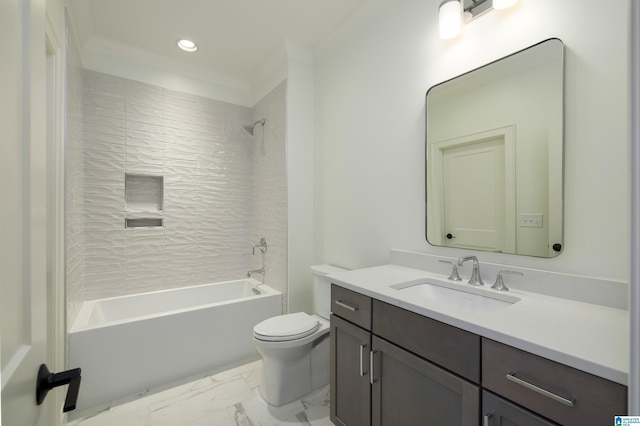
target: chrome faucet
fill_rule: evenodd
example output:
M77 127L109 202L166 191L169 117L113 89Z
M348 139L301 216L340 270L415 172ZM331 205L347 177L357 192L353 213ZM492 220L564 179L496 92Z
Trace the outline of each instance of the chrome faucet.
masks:
M460 257L457 262L458 266L462 266L465 261L472 260L473 262L473 267L472 274L468 282L470 284L476 286L483 286L484 284L482 280L480 275L479 262L476 256L468 256L466 257Z
M265 272L264 263L264 256L267 250L267 243L266 238L262 237L257 244L252 247L252 254L255 255L257 247L262 254L262 265L263 265L260 269L250 270L247 273L247 277L251 278L254 273L258 273L264 276Z
M265 274L265 270L263 266L262 268L248 271L247 273L247 277L251 278L252 274L256 273Z

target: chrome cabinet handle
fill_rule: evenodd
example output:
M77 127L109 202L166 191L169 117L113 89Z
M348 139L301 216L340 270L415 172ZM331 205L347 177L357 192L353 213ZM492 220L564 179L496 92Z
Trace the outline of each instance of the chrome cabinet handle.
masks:
M506 378L511 381L533 391L549 398L553 400L569 407L574 407L575 402L574 398L567 399L544 389L534 385L517 377L515 372L511 372L506 375Z
M364 355L364 350L369 346L365 344L361 344L363 345L360 345L360 375L361 377L366 375L367 373L368 372L364 370L364 363L363 359Z
M376 382L378 381L375 377L374 371L375 355L378 351L374 351L376 350L370 352L370 373L371 371L370 378L370 384L372 385Z
M335 304L344 308L352 312L354 312L358 310L358 308L356 305L355 307L347 304L339 300L335 300Z
M493 412L490 412L483 416L483 426L490 426L491 419L493 416Z

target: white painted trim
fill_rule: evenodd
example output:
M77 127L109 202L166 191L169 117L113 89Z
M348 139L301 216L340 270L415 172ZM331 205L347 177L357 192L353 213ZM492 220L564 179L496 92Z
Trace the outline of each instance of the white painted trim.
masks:
M640 415L640 261L640 201L640 0L630 0L630 50L629 54L630 72L630 114L629 118L630 128L629 154L630 192L630 294L629 300L630 322L630 362L628 400L629 415Z
M45 34L47 62L47 177L48 184L47 193L47 237L48 241L47 254L47 283L49 294L47 301L49 313L47 323L48 363L53 372L66 369L66 303L65 280L65 229L64 222L65 218L64 181L64 78L65 74L64 59L64 50L61 42L57 37L50 17L46 13L46 30ZM53 395L55 403L49 405L49 418L51 426L58 426L65 423L65 418L60 409L64 402L64 393L58 392Z
M505 169L505 252L516 253L516 206L515 125L511 125L432 143L429 144L428 163L432 166L426 183L431 187L432 199L439 200L437 204L444 206L444 200L442 192L442 172L443 150L485 140L502 137L504 141ZM442 210L434 208L432 201L432 206L427 206L428 210L427 215L433 215L433 223L440 223L438 235L429 234L431 245L443 245L441 232L444 227L444 216Z

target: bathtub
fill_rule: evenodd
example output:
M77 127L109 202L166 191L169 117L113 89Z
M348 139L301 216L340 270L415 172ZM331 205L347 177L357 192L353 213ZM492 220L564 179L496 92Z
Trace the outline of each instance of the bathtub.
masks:
M77 405L78 413L105 408L114 401L125 400L141 393L192 377L217 371L260 358L252 341L252 329L258 322L281 313L281 293L253 279L238 280L144 294L111 298L84 302L68 336L68 350L69 368L81 367L82 371L81 386Z

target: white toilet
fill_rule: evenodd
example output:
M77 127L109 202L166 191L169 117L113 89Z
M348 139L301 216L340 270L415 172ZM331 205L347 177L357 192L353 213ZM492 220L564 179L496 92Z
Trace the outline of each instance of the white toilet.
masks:
M327 384L329 379L329 325L330 303L330 282L325 276L331 273L345 270L329 265L317 265L310 268L314 275L313 286L314 315L309 315L303 312L281 315L264 320L254 327L253 338L257 349L263 359L260 393L263 399L272 406L280 406L297 399Z

